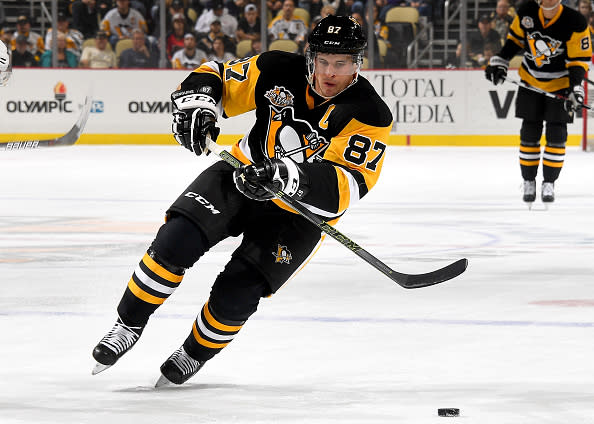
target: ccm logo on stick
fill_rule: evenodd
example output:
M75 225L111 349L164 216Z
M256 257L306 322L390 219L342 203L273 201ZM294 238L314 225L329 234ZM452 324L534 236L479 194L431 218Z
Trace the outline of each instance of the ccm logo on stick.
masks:
M196 193L189 191L191 192L188 192L184 195L185 197L194 198L197 202L201 204L209 210L210 210L212 214L218 214L220 213L210 202L200 195Z

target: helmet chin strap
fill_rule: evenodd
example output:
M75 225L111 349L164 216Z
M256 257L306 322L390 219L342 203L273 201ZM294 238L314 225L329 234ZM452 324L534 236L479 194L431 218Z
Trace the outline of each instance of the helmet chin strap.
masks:
M562 1L563 0L559 0L557 4L553 6L549 7L544 7L542 4L542 0L539 0L538 3L541 9L546 10L544 11L549 11L554 10L561 5Z

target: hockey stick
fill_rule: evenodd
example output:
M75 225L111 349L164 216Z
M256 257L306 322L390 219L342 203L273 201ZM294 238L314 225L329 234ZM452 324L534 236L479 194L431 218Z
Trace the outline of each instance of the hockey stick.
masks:
M458 276L466 270L468 263L467 259L461 259L445 267L428 273L420 274L406 274L395 271L361 247L349 238L305 208L301 203L291 198L281 191L274 191L271 187L263 186L266 190L320 229L320 230L329 235L375 268L380 271L402 287L408 289L420 288L438 284ZM244 164L222 147L207 137L207 141L206 146L208 150L214 153L227 163L235 168L241 168Z
M518 86L544 95L548 97L556 99L566 101L570 99L565 96L559 94L551 93L530 85L522 81L518 81L510 78L506 78L505 81L509 82ZM585 109L591 110L592 108L585 104L579 104L577 105Z
M89 116L92 103L92 98L89 94L85 99L85 101L80 116L72 128L64 135L53 139L37 140L20 141L4 142L0 143L0 150L11 150L34 149L44 147L67 146L74 145L78 140L83 131Z

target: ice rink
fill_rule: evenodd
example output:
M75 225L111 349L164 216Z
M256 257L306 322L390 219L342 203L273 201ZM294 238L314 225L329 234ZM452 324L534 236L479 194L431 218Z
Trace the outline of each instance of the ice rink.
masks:
M188 271L180 289L155 313L138 344L111 369L92 377L92 348L113 324L117 303L133 271L162 222L166 208L213 158L198 158L178 146L77 146L33 151L0 152L0 336L0 424L34 424L337 423L593 424L594 416L594 155L569 147L561 177L556 186L557 202L547 211L538 200L530 212L521 201L519 165L516 148L452 148L390 147L379 184L337 224L337 228L400 272L426 272L466 256L470 266L462 276L437 286L414 290L404 290L336 242L328 239L307 268L270 299L265 299L234 341L185 385L155 390L160 365L184 340L215 279L239 239L226 240ZM460 418L437 417L437 408L460 407Z

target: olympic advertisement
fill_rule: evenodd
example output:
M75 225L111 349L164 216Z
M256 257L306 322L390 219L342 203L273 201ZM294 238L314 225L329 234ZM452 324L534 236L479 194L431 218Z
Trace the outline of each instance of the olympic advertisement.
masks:
M8 86L0 88L0 142L55 136L68 131L76 120L87 95L91 95L93 99L91 114L79 143L86 144L158 144L175 143L171 133L171 93L187 75L188 71L162 70L93 70L15 69ZM482 70L394 70L362 71L363 76L369 80L392 111L394 122L389 144L402 145L518 145L521 120L515 118L515 99L517 87L511 84L505 84L495 87L486 80ZM249 113L236 117L219 120L221 128L220 143L230 144L243 136L254 122L254 113ZM579 116L568 128L569 136L568 144L578 145L582 134L582 120ZM510 70L510 77L518 79L516 70Z

